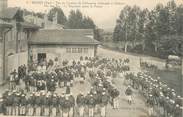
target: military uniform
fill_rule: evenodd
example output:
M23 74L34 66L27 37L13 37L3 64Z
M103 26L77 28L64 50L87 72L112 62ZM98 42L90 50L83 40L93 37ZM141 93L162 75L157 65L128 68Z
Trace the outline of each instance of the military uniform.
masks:
M18 116L19 114L19 109L20 99L19 95L20 97L20 93L16 92L17 93L13 96L15 96L13 100L13 113L12 111L13 115L14 115Z
M36 95L35 104L35 116L41 116L41 104L42 104L40 95L37 91Z
M13 99L13 95L9 93L6 98L3 99L3 100L5 103L6 111L6 115L12 115L12 111L13 107L12 109Z
M119 91L117 89L113 89L111 93L113 93L111 95L113 104L113 108L116 109L120 108L119 107L119 98L118 100L119 95Z
M26 114L26 109L27 101L25 95L26 94L22 94L22 96L20 98L20 115L25 116Z
M10 90L14 90L15 86L16 86L15 82L15 78L17 75L16 71L15 71L10 74L9 83L9 88Z
M59 103L58 101L59 105L59 110L60 116L63 116L63 109L64 103L66 99L65 98L63 93L59 98Z
M125 93L127 97L128 103L131 104L132 102L132 89L129 87L128 87L125 92Z
M149 116L152 116L154 113L154 106L153 108L154 104L153 96L150 94L148 100L147 98L147 102L149 109L148 107L148 112Z
M28 103L27 108L27 115L29 116L33 116L34 114L34 108L35 102L35 98L33 94L32 93L28 99L27 105Z
M63 117L69 117L70 107L71 109L71 103L68 96L67 95L63 104Z
M109 96L104 92L103 92L101 97L100 98L100 103L101 113L101 117L106 117L106 107L109 101Z
M83 94L81 92L77 97L76 101L79 111L79 116L82 117L84 116L84 110L85 102L85 98Z
M59 105L57 95L55 94L53 94L52 98L51 101L52 99L51 104L51 116L53 117L57 116L57 110Z
M73 95L71 94L70 93L69 99L71 107L69 113L69 117L73 117L74 115L74 111L75 103L75 99Z
M96 103L94 98L92 94L88 96L87 103L89 111L89 117L94 117L94 108Z

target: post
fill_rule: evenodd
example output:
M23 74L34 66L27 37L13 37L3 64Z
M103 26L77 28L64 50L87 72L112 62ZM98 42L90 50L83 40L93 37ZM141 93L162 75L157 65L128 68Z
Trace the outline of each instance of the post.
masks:
M183 97L183 96L183 54L181 60L182 58L182 74L181 77L182 75L181 82L181 97ZM183 117L183 108L182 111L181 115L182 113L182 117ZM182 99L182 105L183 103L183 98Z

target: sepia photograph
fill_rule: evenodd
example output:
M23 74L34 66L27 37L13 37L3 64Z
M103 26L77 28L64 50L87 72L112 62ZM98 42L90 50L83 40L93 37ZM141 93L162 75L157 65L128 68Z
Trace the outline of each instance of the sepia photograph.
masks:
M93 117L183 117L183 17L183 0L0 0L0 117Z

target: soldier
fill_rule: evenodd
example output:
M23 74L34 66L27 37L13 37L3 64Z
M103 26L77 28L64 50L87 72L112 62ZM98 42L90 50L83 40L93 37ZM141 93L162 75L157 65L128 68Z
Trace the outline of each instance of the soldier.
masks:
M173 117L175 109L175 105L176 107L175 102L174 100L170 100L169 107L169 112L168 110L169 114L168 113L169 116L167 117Z
M45 97L45 92L43 91L40 92L40 96L41 106L40 104L41 110L41 116L43 116L44 110L45 105L44 104L46 96Z
M50 103L49 102L51 97L50 97L48 93L46 93L48 94L44 96L43 107L44 105L43 112L43 116L49 116L50 114Z
M9 82L9 88L10 90L14 90L15 86L16 86L15 81L15 77L19 76L18 75L15 69L10 75Z
M94 111L95 103L96 103L94 98L92 94L90 94L88 98L87 96L88 100L87 98L87 103L89 111L89 117L94 117Z
M54 79L50 79L52 80L50 81L48 91L49 91L53 94L56 89L56 85Z
M64 115L63 114L63 108L65 100L66 100L64 96L64 94L63 92L59 98L59 103L58 101L59 105L59 108L60 116Z
M41 103L42 105L40 94L39 92L36 92L35 106L35 115L37 116L41 116Z
M28 73L25 77L25 81L24 79L25 84L25 88L28 93L30 90L30 81L29 83L31 75L29 74Z
M164 107L165 111L164 112L165 117L169 117L170 105L170 101L169 97L166 97Z
M182 111L181 108L177 103L175 109L174 113L174 117L181 117L181 115Z
M120 108L119 107L119 98L118 100L119 95L119 91L115 88L114 88L111 93L112 100L113 104L113 108L116 109Z
M6 115L12 115L12 108L13 98L11 93L9 92L6 98L3 99L3 100L5 103L6 111Z
M164 107L163 109L164 105L164 98L166 97L164 97L162 92L160 92L160 95L158 100L159 106L159 110L161 115L163 115L164 111Z
M20 114L21 116L25 116L26 114L26 109L27 101L25 95L26 94L22 94L20 98Z
M131 106L132 102L132 90L129 85L127 89L126 89L125 93L127 97L128 102Z
M20 93L19 92L15 92L13 103L13 113L12 111L13 115L18 116L19 114L19 109L20 99L19 95L20 97Z
M37 80L36 85L38 93L40 91L41 91L42 84L41 80Z
M150 117L153 116L154 112L153 105L154 107L154 102L153 97L150 93L148 100L147 98L147 103L149 108L148 109L148 114Z
M93 97L95 101L94 109L94 113L97 113L98 111L99 106L98 108L99 105L99 98L101 95L102 94L97 94L97 93L94 89L94 92L90 94L93 94Z
M35 97L34 93L29 95L31 96L28 98L28 100L27 105L28 103L27 110L28 110L27 115L29 116L33 116L34 114L34 108L35 102L34 98L35 100L34 95Z
M101 117L106 117L106 107L109 101L109 96L104 92L103 91L101 98L100 96L100 101L101 113Z
M180 106L182 106L182 101L181 96L177 96L176 100L175 98L175 103L179 105Z
M59 80L59 86L60 88L64 87L64 86L63 73L60 69L57 75Z
M65 97L65 102L63 104L63 117L69 117L70 107L71 109L71 104L69 100L69 96L67 94Z
M34 89L35 84L35 80L33 76L34 75L30 75L29 83L30 87L29 87L31 92L32 92L36 91Z
M75 99L73 95L72 94L72 93L69 95L70 107L71 105L69 113L69 117L73 117L74 115L74 111L75 103Z
M64 93L69 94L72 92L70 90L70 86L67 86L66 88L66 92Z
M57 115L58 102L57 98L57 94L56 93L52 95L52 97L51 101L52 99L51 104L51 116L54 117Z
M82 92L79 93L81 94L78 94L76 101L79 111L79 117L83 117L84 115L84 110L85 102L85 98Z

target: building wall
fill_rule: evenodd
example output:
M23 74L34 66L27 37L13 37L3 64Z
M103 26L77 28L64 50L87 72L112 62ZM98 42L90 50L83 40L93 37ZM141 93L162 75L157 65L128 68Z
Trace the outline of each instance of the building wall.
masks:
M15 68L17 72L18 71L18 67L25 64L26 66L27 64L28 59L27 61L28 57L28 51L24 52L23 52L8 56L7 59L8 64L7 69L7 73L6 71L7 74L6 75L10 74Z
M0 84L1 84L3 77L3 42L2 33L0 31Z
M53 45L49 45L51 46L47 45L43 46L37 45L34 45L30 46L29 54L30 54L29 56L33 55L33 61L36 62L37 62L37 54L40 53L46 53L46 59L48 62L51 58L53 60L57 57L61 63L62 60L70 59L68 60L76 60L80 58L81 56L86 57L86 56L89 57L94 57L94 53L95 47L91 45L86 46L80 45L58 45L60 46Z
M182 96L183 98L183 56L182 58L182 76L181 83L182 81L181 85L182 83L181 87ZM182 102L183 104L183 100L182 98ZM182 114L183 116L183 111Z
M27 65L27 61L28 57L27 52L28 52L28 48L27 39L28 41L27 35L27 31L26 31L22 29L19 30L17 34L16 20L11 20L11 25L12 23L13 27L10 31L6 33L5 38L6 42L5 40L5 57L6 57L5 61L4 61L6 65L5 68L5 78L7 78L8 77L10 72L12 72L13 69L18 69L18 66L25 64ZM3 50L2 48L1 50ZM26 59L26 63L25 61Z

